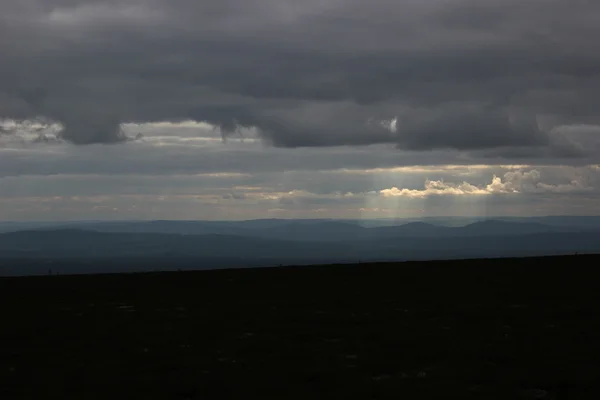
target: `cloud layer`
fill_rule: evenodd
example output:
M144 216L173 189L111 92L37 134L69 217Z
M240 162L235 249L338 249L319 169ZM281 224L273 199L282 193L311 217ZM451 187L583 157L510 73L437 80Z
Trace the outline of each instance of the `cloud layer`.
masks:
M506 172L503 180L500 176L493 175L491 183L483 186L477 186L465 181L461 183L448 183L441 180L426 180L424 189L399 189L395 187L388 189L381 190L379 193L385 197L393 197L424 198L430 196L450 195L453 196L473 196L490 195L513 194L526 193L524 194L541 193L578 193L593 192L595 189L581 180L573 179L569 183L551 184L545 183L541 181L541 175L539 171L535 169L531 169L527 171L519 170Z
M0 220L25 219L241 219L273 217L349 218L412 217L423 215L498 215L591 214L599 212L600 170L597 164L577 164L568 167L551 158L544 164L530 165L521 160L519 164L485 164L489 159L454 151L406 152L387 145L348 148L340 147L293 149L266 147L254 138L252 130L242 132L244 138L232 138L224 143L210 125L187 122L179 124L124 126L126 133L144 132L144 139L114 146L98 145L79 146L54 140L49 132L47 142L31 142L39 126L34 124L20 130L19 136L10 135L0 138Z
M215 3L155 0L7 0L0 7L0 117L60 123L59 137L76 144L121 142L127 139L121 124L185 120L204 121L219 127L224 135L234 135L241 128L254 129L266 143L279 147L315 147L345 145L391 144L405 150L451 149L481 153L485 157L573 158L594 156L598 150L600 86L600 60L594 39L600 35L600 3L581 0L507 0L393 1L326 0L297 2L290 0L226 0ZM572 128L583 126L595 135L584 140ZM15 134L6 129L0 135Z
M600 213L600 53L596 50L600 29L600 3L586 0L304 0L223 0L216 2L145 0L5 0L0 9L0 219L138 218L227 219L266 217L377 217L434 215L523 215Z

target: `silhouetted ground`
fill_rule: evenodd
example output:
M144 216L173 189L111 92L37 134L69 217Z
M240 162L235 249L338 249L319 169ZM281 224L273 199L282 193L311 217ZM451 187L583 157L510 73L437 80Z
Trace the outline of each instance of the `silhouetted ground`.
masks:
M335 266L109 275L0 278L0 399L50 398L103 399L111 398L168 399L288 398L423 399L585 399L600 398L600 285L599 274L600 256L578 256L566 257Z

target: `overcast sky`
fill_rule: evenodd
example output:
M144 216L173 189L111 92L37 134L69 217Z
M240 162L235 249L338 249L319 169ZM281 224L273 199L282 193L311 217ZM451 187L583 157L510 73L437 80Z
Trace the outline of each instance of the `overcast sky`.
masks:
M592 0L181 0L1 0L0 7L0 220L134 219L366 218L459 215L600 215L600 52L596 51L600 28L600 2Z

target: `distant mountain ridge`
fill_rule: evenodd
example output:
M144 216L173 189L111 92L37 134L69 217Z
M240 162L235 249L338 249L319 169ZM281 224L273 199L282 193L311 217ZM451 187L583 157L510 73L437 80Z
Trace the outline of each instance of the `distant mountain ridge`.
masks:
M270 239L302 241L338 241L383 239L397 237L412 237L427 238L461 236L478 236L519 235L535 233L588 232L595 229L584 227L553 226L534 222L512 222L500 220L486 220L472 223L465 226L443 226L422 222L410 222L403 225L367 227L361 226L355 221L317 220L278 220L274 219L233 222L191 221L106 222L95 222L42 227L35 230L77 229L87 231L111 233L151 233L197 235L219 234Z
M306 225L281 225L258 230L262 235L249 236L213 233L202 234L140 232L101 232L72 227L62 229L23 231L0 234L0 275L10 259L54 260L137 259L154 259L193 260L199 268L213 268L224 263L232 263L237 266L328 263L337 262L386 261L554 255L580 253L600 253L600 231L574 232L544 231L547 227L536 224L519 225L505 222L489 221L467 225L461 228L443 227L421 223L374 229L328 222L324 225L317 223L307 225L325 231L323 235L339 234L335 240L322 240L314 229L305 231ZM352 236L356 232L369 235ZM311 241L306 237L313 234Z
M113 272L150 269L154 266L171 268L204 269L238 267L393 261L535 256L570 254L600 253L600 228L545 225L536 221L522 220L518 221L488 220L474 222L464 226L443 226L414 221L402 225L365 227L354 221L318 220L303 221L293 220L256 220L236 222L188 221L154 221L92 222L37 226L32 225L33 229L0 233L0 275L11 274L43 273L49 264L56 270L67 263L70 271L88 272L101 266Z
M25 230L68 228L73 228L113 232L125 232L136 231L140 232L179 233L201 234L206 233L224 233L236 230L253 230L295 225L316 227L321 224L330 224L334 225L343 224L347 227L356 226L367 228L390 228L408 225L413 227L418 232L420 226L430 225L442 227L463 227L471 224L495 222L504 222L522 224L539 224L549 227L556 227L572 229L600 229L600 216L550 216L548 217L496 217L492 218L470 217L425 217L418 219L277 219L264 219L233 221L174 220L128 221L82 221L54 222L0 222L0 233Z

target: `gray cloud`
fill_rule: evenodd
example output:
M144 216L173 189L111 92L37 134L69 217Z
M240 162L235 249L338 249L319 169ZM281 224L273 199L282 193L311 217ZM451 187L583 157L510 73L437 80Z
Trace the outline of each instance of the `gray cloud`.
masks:
M599 211L597 198L600 188L600 170L598 166L577 167L504 166L471 166L408 167L389 170L353 171L291 172L278 179L276 173L236 174L172 175L65 175L42 176L36 175L0 178L0 215L1 219L142 218L210 218L303 217L327 217L359 218L364 212L374 217L419 216L422 209L437 215L520 215L527 216L543 214L593 214Z
M168 144L139 141L108 147L97 145L78 147L64 143L17 145L3 149L0 139L0 176L71 174L115 174L161 175L209 173L274 173L273 179L285 178L287 174L281 172L350 169L368 169L401 166L461 164L531 164L527 154L507 160L506 154L467 155L454 151L436 151L422 152L397 150L393 146L383 145L348 148L344 147L299 149L264 148L260 143L242 143L238 140L232 140L227 143L195 143L181 140ZM560 165L564 160L548 157L536 159L535 165ZM600 164L600 157L568 160L574 165Z
M358 145L391 143L408 150L452 149L482 151L481 156L584 157L591 148L579 146L554 127L599 120L596 105L600 100L600 60L593 40L600 34L600 4L582 0L475 1L471 0L391 2L387 1L331 0L320 1L228 0L213 4L191 1L169 2L162 0L113 1L73 0L8 0L0 7L0 50L5 61L0 67L0 117L25 119L43 116L65 125L60 137L77 144L121 142L128 139L119 128L119 123L193 119L221 126L225 135L234 132L238 126L257 127L265 141L279 147ZM378 122L398 117L396 132ZM546 117L546 126L539 127L539 116Z

